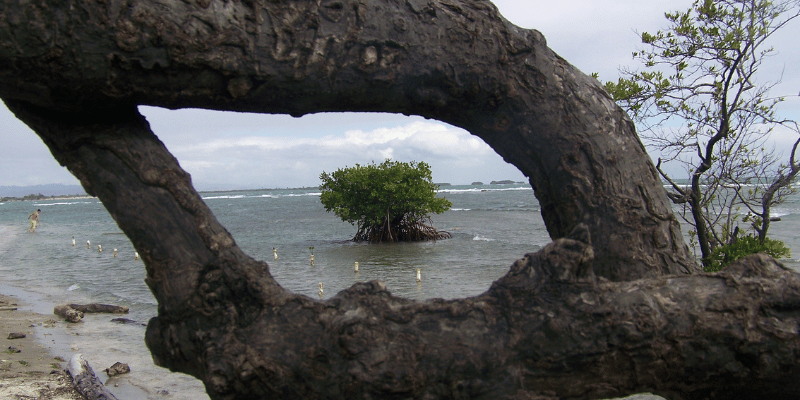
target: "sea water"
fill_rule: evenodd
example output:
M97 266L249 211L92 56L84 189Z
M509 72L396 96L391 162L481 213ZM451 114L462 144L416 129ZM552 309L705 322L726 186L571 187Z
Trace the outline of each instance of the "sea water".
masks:
M324 300L359 281L382 280L394 295L413 299L442 298L448 299L478 295L509 270L511 263L530 252L534 252L550 241L532 191L529 185L444 186L438 194L454 203L450 211L432 217L433 226L452 233L453 238L432 242L392 244L367 244L350 242L356 228L323 209L317 189L262 190L200 193L206 203L246 253L269 264L271 273L286 290L318 299L318 283L324 283ZM110 321L119 315L87 314L82 323L69 324L54 316L57 324L36 329L40 339L65 359L80 352L120 399L207 399L200 380L155 366L143 341L147 321L156 315L158 305L144 282L145 268L141 260L134 259L134 248L96 198L9 202L0 205L0 292L19 297L35 311L49 315L56 304L95 302L128 306L131 313L122 316L136 323L123 324ZM800 255L800 196L796 195L772 211L783 220L772 224L770 237L786 242L795 257L782 261L796 269ZM131 373L108 379L101 371L119 361L130 365ZM27 233L27 216L37 208L42 210L41 223L35 234ZM354 262L359 262L359 273L354 273ZM416 269L420 269L421 281L416 281ZM314 266L309 260L313 252Z

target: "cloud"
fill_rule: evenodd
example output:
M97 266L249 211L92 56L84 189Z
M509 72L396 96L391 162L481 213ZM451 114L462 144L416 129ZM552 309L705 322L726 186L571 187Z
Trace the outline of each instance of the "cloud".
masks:
M664 12L689 9L693 0L642 1L638 0L595 1L587 0L553 2L548 4L538 3L533 8L528 1L512 0L493 0L503 16L516 25L525 28L538 30L544 35L550 48L585 73L598 72L603 80L612 80L618 76L617 71L620 65L632 65L631 53L641 44L637 32L647 31L651 32L665 27L667 23Z
M3 173L0 180L0 186L25 186L45 184L52 184L79 185L78 180L55 160L49 150L38 136L26 125L19 120L6 108L4 103L0 102L0 140L2 144L0 148L0 169Z
M192 176L196 185L201 188L223 189L241 187L273 187L314 186L318 184L320 173L343 167L382 161L388 157L398 161L424 161L431 165L435 181L467 184L477 180L524 179L523 175L514 167L506 163L483 141L463 130L436 121L413 121L399 126L377 128L369 131L356 129L347 131L339 135L327 135L320 137L300 137L296 135L266 136L247 136L201 140L189 143L166 144L169 149Z

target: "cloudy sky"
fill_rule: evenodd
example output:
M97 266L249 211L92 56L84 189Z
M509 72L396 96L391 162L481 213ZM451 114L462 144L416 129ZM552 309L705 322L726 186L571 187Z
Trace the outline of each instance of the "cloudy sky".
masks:
M505 179L526 180L516 168L506 163L480 139L462 130L436 121L390 114L320 114L294 118L287 116L229 113L195 110L172 111L142 106L139 110L148 118L154 131L192 176L196 187L201 190L314 186L319 183L319 173L345 166L390 158L401 161L426 161L432 166L434 181L458 184ZM620 66L637 66L630 55L640 44L638 32L653 32L666 26L664 11L684 10L691 6L692 0L643 1L639 0L566 0L558 2L532 2L528 0L494 0L502 15L518 26L537 29L544 34L551 48L586 73L599 72L602 80L617 79ZM0 186L22 186L52 183L77 184L77 180L55 161L39 138L4 107L0 106ZM776 77L783 73L783 82L779 88L781 95L795 94L781 108L782 116L800 120L800 47L795 44L800 32L800 19L780 31L773 44L780 52L761 70ZM791 135L779 137L778 147L791 143Z

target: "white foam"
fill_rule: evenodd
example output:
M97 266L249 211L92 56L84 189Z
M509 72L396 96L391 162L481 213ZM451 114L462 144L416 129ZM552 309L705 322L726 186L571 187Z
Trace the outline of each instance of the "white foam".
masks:
M480 235L476 235L473 239L475 241L495 241L495 239L482 237Z
M227 199L236 199L259 198L273 198L290 197L313 196L319 196L322 194L319 192L312 192L308 193L298 193L276 194L269 194L247 195L229 195L207 196L202 196L202 200Z
M86 204L92 204L97 202L89 201L72 201L70 202L66 202L44 203L34 203L34 206L38 207L41 206L58 206L65 205Z
M201 198L205 200L212 199L237 199L246 198L246 196L242 195L222 195L220 196L204 196Z
M480 192L507 191L529 191L533 189L529 186L524 186L522 187L500 188L480 188L458 189L441 189L437 190L437 193L457 193Z

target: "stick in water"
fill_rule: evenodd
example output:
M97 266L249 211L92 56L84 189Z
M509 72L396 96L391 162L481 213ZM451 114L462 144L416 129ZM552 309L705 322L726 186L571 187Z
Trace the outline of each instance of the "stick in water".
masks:
M86 360L79 354L75 354L70 361L68 370L73 380L73 384L77 391L88 400L118 400L103 384L96 376Z

